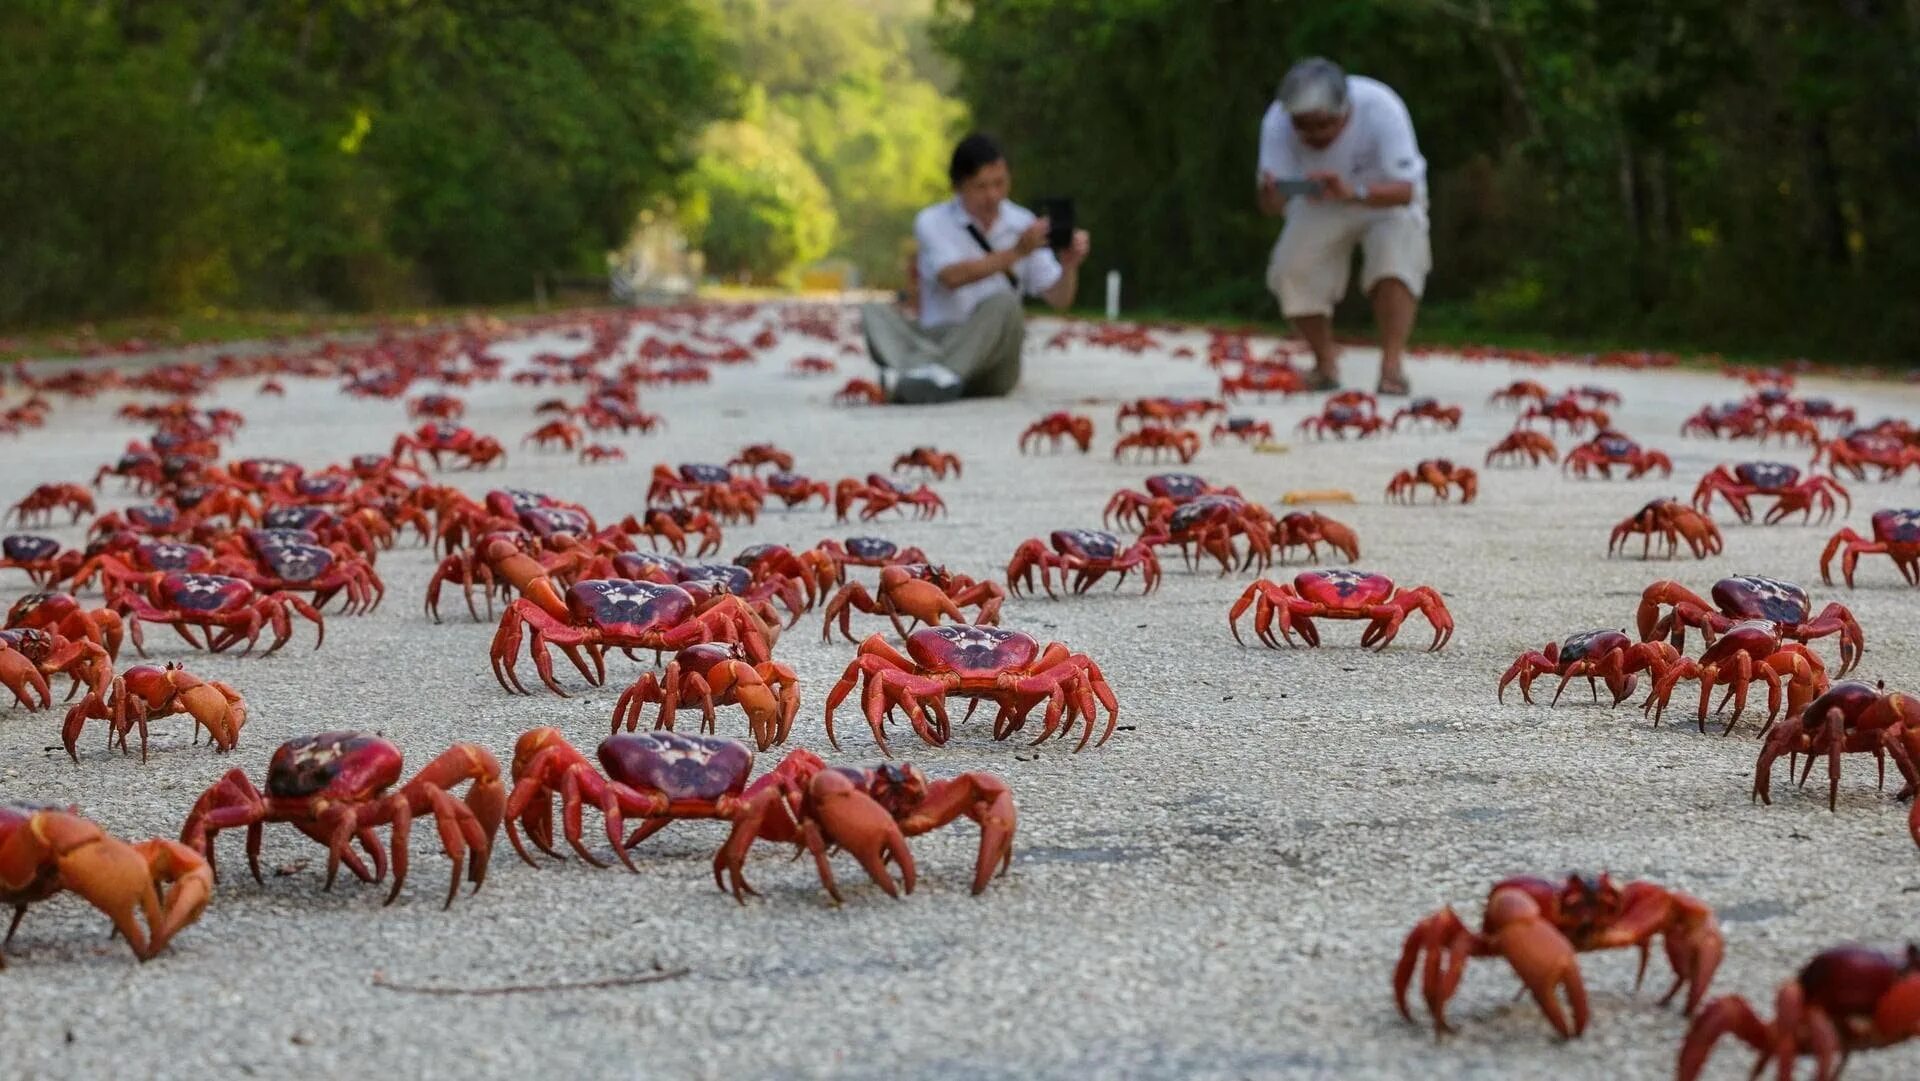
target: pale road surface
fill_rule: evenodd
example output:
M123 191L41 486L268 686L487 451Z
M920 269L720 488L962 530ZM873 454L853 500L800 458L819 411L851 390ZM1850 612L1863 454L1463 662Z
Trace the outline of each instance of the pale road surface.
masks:
M1355 624L1325 624L1321 650L1239 648L1228 634L1225 611L1250 578L1170 568L1161 592L1013 600L1005 622L1096 657L1122 700L1121 730L1102 750L992 743L977 721L936 752L901 731L895 749L935 774L990 769L1014 785L1022 817L1013 871L978 899L966 893L976 835L969 823L914 841L923 887L893 902L839 860L848 903L830 907L809 864L764 847L748 867L762 895L742 908L714 888L707 859L725 834L717 822L679 824L643 846L638 875L570 860L529 868L502 842L485 888L441 910L444 866L431 830L414 831L415 876L397 904L351 880L322 893L323 852L284 825L267 832L264 886L246 877L240 837L222 840L223 878L209 913L157 961L137 967L92 910L68 897L31 911L0 974L0 1077L1013 1077L1668 1078L1685 1021L1654 1002L1667 980L1659 951L1637 996L1630 952L1583 959L1595 1017L1584 1039L1560 1042L1499 960L1475 962L1451 1011L1460 1033L1441 1043L1394 1012L1388 977L1405 930L1445 902L1475 922L1488 886L1505 875L1606 869L1692 891L1719 909L1729 948L1714 991L1744 993L1770 1012L1773 988L1820 948L1854 939L1888 946L1920 933L1920 857L1868 761L1848 761L1837 815L1814 788L1749 803L1754 724L1726 739L1677 723L1654 730L1633 707L1496 705L1494 681L1516 653L1582 629L1629 626L1640 589L1670 575L1704 594L1718 576L1749 571L1789 578L1853 607L1868 636L1861 677L1920 688L1917 598L1883 559L1867 561L1858 591L1820 586L1815 559L1832 526L1727 527L1727 554L1704 563L1605 559L1607 529L1653 496L1682 494L1715 462L1804 453L1678 438L1683 415L1745 390L1719 373L1634 374L1426 360L1411 368L1417 390L1467 407L1460 432L1301 444L1284 456L1209 446L1192 469L1270 503L1286 488L1350 488L1361 502L1331 511L1361 532L1365 567L1443 592L1460 628L1446 651L1430 655L1417 616L1384 654L1359 651ZM1113 402L1139 394L1211 395L1213 373L1167 353L1195 335L1167 335L1159 355L1034 349L1015 398L916 410L832 408L830 394L861 362L826 380L787 377L786 362L818 345L792 338L752 367L717 370L712 386L649 392L643 404L671 418L665 433L619 439L631 460L608 468L518 449L542 391L502 383L470 391L468 422L512 448L505 471L443 476L473 492L514 484L581 501L607 519L638 507L654 462L723 461L747 441L776 441L818 478L865 474L914 444L935 443L965 458L965 478L940 484L951 517L846 528L815 508L727 531L726 556L749 544L880 532L973 575L996 575L1021 539L1098 522L1104 500L1155 468L1111 461ZM74 802L123 837L174 835L196 794L235 765L260 778L271 750L290 736L343 727L378 729L404 745L414 768L455 740L480 741L506 760L519 732L555 724L590 751L634 665L620 661L610 687L511 698L488 673L489 626L420 612L431 556L411 545L380 556L388 602L370 618L332 617L319 655L308 627L274 658L199 656L156 627L153 654L238 685L254 708L239 750L222 758L188 744L188 725L160 722L151 764L107 752L95 725L76 768L58 751L57 720L13 710L0 719L0 789L8 799ZM1517 376L1619 389L1618 425L1674 457L1674 479L1574 483L1553 469L1487 470L1473 506L1385 505L1380 490L1392 472L1423 457L1451 455L1474 465L1512 422L1486 395ZM229 383L216 398L249 416L232 454L288 456L311 466L386 447L406 423L401 403L349 402L329 382L293 382L284 401ZM135 434L112 397L59 407L45 432L9 442L0 494L9 503L38 481L84 480ZM813 616L779 642L806 689L794 743L854 764L877 758L863 725L842 727L844 752L826 747L819 706L853 647L821 643ZM1100 429L1094 455L1017 456L1015 436L1035 416L1086 399ZM463 989L618 978L661 965L691 974L651 987L444 998L384 989L372 980ZM1914 387L1807 382L1866 414L1920 415ZM1854 1059L1852 1081L1916 1076L1920 1042ZM1855 485L1854 527L1876 508L1920 504L1912 482ZM1313 398L1245 406L1289 433ZM1726 1045L1709 1076L1744 1077L1749 1053ZM1350 351L1349 383L1372 386L1372 353ZM502 347L515 360L566 344L550 337Z

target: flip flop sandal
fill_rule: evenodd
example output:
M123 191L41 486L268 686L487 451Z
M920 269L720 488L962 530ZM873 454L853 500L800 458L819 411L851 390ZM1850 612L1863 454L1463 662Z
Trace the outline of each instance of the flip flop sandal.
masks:
M1335 391L1340 389L1340 383L1337 377L1325 374L1316 370L1309 370L1304 376L1305 389L1311 392Z
M1383 379L1377 384L1376 394L1380 396L1403 397L1410 395L1410 384L1405 378L1398 380Z

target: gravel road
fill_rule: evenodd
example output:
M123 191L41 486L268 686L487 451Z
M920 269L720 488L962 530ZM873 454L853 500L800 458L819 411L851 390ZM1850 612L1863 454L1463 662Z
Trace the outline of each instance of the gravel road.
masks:
M1418 617L1384 654L1359 650L1357 625L1327 624L1320 650L1240 648L1227 633L1226 610L1250 578L1170 568L1161 591L1012 600L1004 622L1095 657L1120 697L1122 730L1102 749L993 743L978 720L937 752L902 734L895 749L933 774L991 770L1014 785L1022 820L1012 871L978 899L967 894L976 831L967 823L914 841L923 886L893 902L840 860L846 904L830 906L809 864L763 847L748 868L762 896L741 907L714 888L707 863L725 828L711 821L677 825L645 844L638 875L570 859L528 868L502 843L485 888L441 910L444 866L431 831L415 830L415 876L396 904L351 880L323 893L324 852L282 825L267 832L264 885L246 878L239 838L222 843L224 877L207 916L150 965L135 965L95 912L69 897L31 911L0 974L0 1077L402 1076L865 1077L1669 1077L1685 1021L1659 1004L1663 960L1637 995L1630 952L1584 958L1595 1018L1584 1039L1557 1040L1501 962L1476 962L1451 1010L1460 1033L1441 1043L1394 1011L1388 977L1405 930L1443 903L1475 921L1487 887L1509 874L1607 870L1693 892L1718 908L1729 946L1715 989L1770 1006L1773 987L1819 949L1850 940L1893 945L1920 927L1920 856L1868 762L1849 762L1836 815L1813 786L1752 805L1753 724L1727 738L1570 698L1558 707L1495 704L1494 681L1517 653L1583 629L1630 626L1639 591L1670 576L1704 594L1718 576L1749 571L1792 579L1853 607L1868 636L1861 677L1920 687L1916 597L1884 559L1867 561L1858 590L1820 586L1816 556L1831 527L1726 525L1726 554L1702 563L1605 558L1607 529L1653 496L1681 494L1712 464L1749 457L1802 461L1802 452L1678 438L1682 416L1746 389L1717 373L1543 372L1433 358L1412 367L1417 391L1466 406L1459 432L1295 444L1286 455L1210 445L1191 468L1270 503L1288 488L1349 488L1361 502L1330 510L1361 533L1364 567L1440 590L1459 624L1449 648L1429 654ZM702 387L657 390L643 404L670 417L664 433L620 439L629 462L595 467L517 447L542 391L502 383L469 391L467 422L510 446L505 470L443 477L474 493L513 484L581 501L605 518L639 507L654 462L723 461L746 442L776 441L818 478L865 474L916 443L960 453L966 475L939 485L949 518L836 527L828 510L777 512L727 534L725 550L877 531L974 576L996 576L1020 540L1098 522L1106 497L1156 469L1111 460L1113 404L1139 394L1210 395L1210 370L1169 353L1200 338L1169 333L1156 353L1034 348L1014 399L908 410L833 408L838 378L793 379L786 362L819 347L798 338ZM259 777L274 746L296 735L348 726L382 731L419 766L455 740L482 742L506 760L519 732L553 724L590 750L635 665L568 698L503 694L485 660L493 626L421 614L430 553L408 546L379 557L388 602L367 618L332 617L317 655L309 627L275 657L202 657L161 631L149 648L242 689L254 712L236 753L215 757L177 720L159 723L151 763L109 752L90 728L77 767L58 749L57 719L13 710L0 719L0 789L9 799L72 802L122 837L173 836L194 796L233 766ZM1379 494L1392 472L1421 458L1452 456L1476 466L1513 417L1486 404L1491 389L1520 376L1618 389L1617 425L1674 458L1673 479L1573 482L1554 469L1487 469L1476 504L1391 506ZM249 417L232 454L284 456L312 465L387 447L406 422L401 404L346 400L331 383L291 380L284 400L230 382L216 397ZM111 397L66 405L0 462L0 497L10 502L38 481L85 480L132 435ZM853 650L804 620L778 646L806 689L794 742L849 764L877 759L863 726L842 727L843 752L827 747L819 707ZM1094 455L1020 457L1013 446L1028 421L1054 408L1084 408L1100 426ZM1904 386L1805 383L1873 415L1920 415L1920 393ZM645 985L474 996L418 991L621 980L658 968L686 975ZM1855 1059L1852 1081L1916 1076L1920 1042ZM1877 508L1920 503L1908 482L1854 485L1854 528ZM1246 405L1288 434L1314 399ZM579 344L551 333L500 347L515 360ZM1709 1075L1739 1078L1751 1056L1729 1045ZM1373 354L1351 351L1349 382L1371 386Z

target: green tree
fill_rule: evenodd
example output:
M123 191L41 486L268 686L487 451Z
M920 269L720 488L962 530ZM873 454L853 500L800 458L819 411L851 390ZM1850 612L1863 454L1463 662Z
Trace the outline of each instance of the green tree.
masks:
M817 260L830 250L837 222L829 194L799 150L775 128L746 120L714 125L702 140L702 151L688 185L694 193L683 217L691 242L706 254L708 271L725 277L765 282L780 280L798 266Z

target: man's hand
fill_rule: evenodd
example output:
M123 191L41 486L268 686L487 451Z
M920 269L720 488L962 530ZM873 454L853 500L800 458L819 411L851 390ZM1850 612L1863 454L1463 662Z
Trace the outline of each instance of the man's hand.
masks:
M1059 253L1059 260L1065 270L1075 270L1082 265L1090 252L1090 234L1085 230L1076 230L1068 247Z
M1338 173L1330 171L1322 171L1309 174L1307 179L1318 181L1320 185L1320 192L1311 198L1318 202L1347 202L1352 200L1354 196L1353 190L1344 177Z
M1261 212L1268 216L1275 216L1284 213L1286 198L1279 192L1277 179L1268 170L1261 170L1258 180L1257 193L1257 205Z
M1050 224L1049 218L1042 217L1037 219L1026 229L1021 234L1015 244L1015 248L1023 258L1046 245Z

